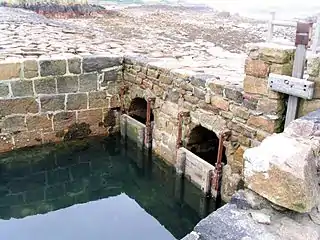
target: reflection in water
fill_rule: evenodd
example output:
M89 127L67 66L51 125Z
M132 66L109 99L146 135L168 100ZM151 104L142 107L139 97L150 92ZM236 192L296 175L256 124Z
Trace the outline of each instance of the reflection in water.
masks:
M86 240L93 239L147 239L162 240L166 239L171 240L175 239L157 220L147 213L133 200L124 194L84 204L80 204L43 215L32 216L21 219L16 219L9 221L1 220L0 225L1 239L49 240L66 239Z
M20 240L55 239L63 240L68 239L88 239L92 240L109 239L119 240L126 239L154 239L179 239L191 231L197 222L215 208L213 201L204 197L201 192L189 182L177 176L172 168L168 166L161 160L137 148L135 144L127 141L122 143L119 136L111 138L101 139L93 139L82 141L22 150L0 155L0 218L5 220L0 220L0 239Z

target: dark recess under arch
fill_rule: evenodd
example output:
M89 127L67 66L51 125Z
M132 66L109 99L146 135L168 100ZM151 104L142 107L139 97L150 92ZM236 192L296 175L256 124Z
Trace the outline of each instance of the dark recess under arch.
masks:
M189 138L186 147L187 149L198 156L212 165L215 165L217 158L219 142L219 140L217 136L214 132L207 129L199 125L198 125L191 130ZM225 153L225 147L223 147L223 149L222 162L226 165L227 161Z
M132 100L129 108L128 115L132 117L138 121L144 124L146 124L147 105L147 101L145 99L137 97ZM151 123L154 119L154 116L151 109L151 118L150 116Z

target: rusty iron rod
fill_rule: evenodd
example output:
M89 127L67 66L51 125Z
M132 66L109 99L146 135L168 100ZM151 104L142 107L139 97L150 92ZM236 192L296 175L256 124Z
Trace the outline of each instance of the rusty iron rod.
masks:
M215 165L215 171L213 177L213 184L215 192L215 195L218 194L220 181L220 177L222 172L222 163L223 145L224 141L226 138L230 133L230 131L225 131L221 133L219 137L219 144L218 148L217 161Z
M147 105L146 122L146 130L145 141L145 145L149 147L149 146L151 139L151 104L154 100L154 98L149 97L147 100Z
M183 116L184 116L183 112L180 112L178 115L178 134L176 142L176 150L178 150L182 145L182 132Z

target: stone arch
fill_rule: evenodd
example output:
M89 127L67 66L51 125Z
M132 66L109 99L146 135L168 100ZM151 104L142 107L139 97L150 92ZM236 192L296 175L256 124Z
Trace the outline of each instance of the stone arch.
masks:
M217 135L212 131L200 125L198 125L191 129L190 133L186 142L186 146L185 147L190 151L198 156L212 165L215 165L217 158L219 143L219 139ZM227 159L225 151L226 151L225 147L223 147L222 163L227 164Z
M136 97L131 101L128 112L128 115L132 117L138 121L144 124L146 124L147 105L147 101L143 98L139 97ZM154 116L151 108L151 122L154 121Z

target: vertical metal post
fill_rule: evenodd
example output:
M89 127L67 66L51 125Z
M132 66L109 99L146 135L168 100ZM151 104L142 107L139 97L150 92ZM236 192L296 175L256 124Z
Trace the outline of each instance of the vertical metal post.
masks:
M148 98L147 101L147 106L146 121L146 125L145 140L145 144L146 148L150 148L151 146L152 135L151 132L151 104L154 100L154 98Z
M211 186L212 192L212 196L215 198L217 198L219 191L220 181L222 170L222 159L223 149L224 145L223 144L225 139L229 136L231 132L228 130L223 132L222 132L219 137L219 144L218 149L217 160L215 166L215 170L213 174L212 181L213 181Z
M320 33L320 14L318 14L317 19L315 30L315 34L313 38L312 47L312 54L316 54L317 52L317 48L319 43Z
M309 42L309 38L310 24L308 23L298 23L297 26L296 39L295 43L297 47L296 49L294 61L293 68L292 76L298 78L303 78L306 57L307 47ZM291 121L295 120L297 114L299 98L294 96L289 95L288 101L287 108L285 123L285 127L287 127Z
M271 15L268 25L268 29L267 42L271 42L273 37L273 33L274 27L273 22L275 19L275 12L271 12L270 15Z

